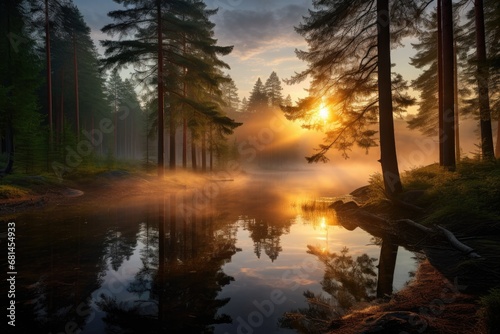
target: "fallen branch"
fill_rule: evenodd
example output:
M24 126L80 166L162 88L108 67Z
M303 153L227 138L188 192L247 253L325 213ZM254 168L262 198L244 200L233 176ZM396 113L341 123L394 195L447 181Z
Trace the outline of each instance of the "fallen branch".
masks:
M451 245L458 250L467 255L473 258L481 258L481 256L475 252L475 250L459 241L452 232L439 225L436 225L436 226L448 240Z
M433 232L433 230L420 224L413 221L409 219L402 219L398 220L392 221L397 224L406 224L416 228L426 233L430 233L429 234Z

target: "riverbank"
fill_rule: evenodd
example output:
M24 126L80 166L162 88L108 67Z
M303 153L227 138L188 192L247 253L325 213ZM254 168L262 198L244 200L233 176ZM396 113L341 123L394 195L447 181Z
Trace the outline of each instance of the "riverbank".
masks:
M444 250L440 247L425 252L433 261L433 266L427 260L420 265L415 279L408 287L393 295L390 301L376 304L362 310L358 310L340 319L332 321L330 328L331 333L423 333L496 333L500 330L500 196L500 165L496 163L479 163L470 161L461 163L456 172L447 172L435 165L419 168L405 173L402 177L405 190L397 199L388 200L383 191L383 184L379 174L371 178L370 185L354 193L362 204L360 209L384 220L395 222L409 219L431 232L444 228L452 233L460 242L469 247L475 256Z
M70 179L60 180L51 175L42 175L32 176L15 174L4 177L0 184L0 216L4 219L12 218L19 214L35 210L49 210L55 207L73 205L88 206L94 203L113 202L125 197L172 192L190 188L197 188L210 181L210 176L206 174L201 174L179 171L172 173L166 172L163 180L159 181L157 175L140 171L119 169L108 171L90 171L76 175Z
M477 296L462 293L462 286L456 282L449 281L426 260L420 264L414 280L407 287L393 295L389 301L383 302L379 301L366 308L354 311L341 319L332 321L329 326L329 334L384 333L410 333L471 334L471 333L482 334L488 333L487 326L484 315L484 309L480 304Z

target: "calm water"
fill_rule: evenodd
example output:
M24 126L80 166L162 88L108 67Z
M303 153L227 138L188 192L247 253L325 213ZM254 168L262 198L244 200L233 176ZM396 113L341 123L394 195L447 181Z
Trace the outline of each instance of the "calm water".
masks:
M370 257L379 258L380 247L373 244L372 237L359 229L348 231L337 225L334 216L328 212L310 213L302 211L301 206L312 198L339 195L347 190L314 178L314 174L302 173L264 173L248 175L232 182L214 182L199 189L187 189L155 197L141 195L118 201L112 199L92 208L62 207L47 213L23 215L16 220L17 240L17 333L36 327L43 333L134 333L164 332L175 333L294 333L279 327L278 321L283 314L294 309L308 307L303 292L309 290L317 294L328 296L320 283L325 273L325 265L309 249L324 254L339 253L345 246L354 258L366 253ZM411 253L399 249L394 285L397 290L409 279L409 272L416 266Z

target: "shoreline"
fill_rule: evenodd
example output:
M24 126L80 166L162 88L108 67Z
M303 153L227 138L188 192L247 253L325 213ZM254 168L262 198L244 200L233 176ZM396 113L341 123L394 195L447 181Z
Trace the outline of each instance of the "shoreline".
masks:
M39 184L23 182L1 183L17 189L24 195L11 198L0 197L0 220L10 219L18 215L31 212L35 210L48 210L61 205L87 205L104 200L113 201L128 197L149 195L163 192L168 193L185 189L198 187L210 181L210 175L199 174L180 171L166 175L163 180L159 181L156 175L118 170L99 173L61 182L54 181L48 178L38 177L44 181Z
M451 334L460 333L467 334L474 333L481 334L489 333L483 317L481 317L481 307L476 296L462 293L463 287L457 282L450 282L426 260L418 265L415 279L402 289L391 296L389 300L384 301L376 300L363 309L357 309L337 320L331 321L328 330L329 334L382 333L432 333Z

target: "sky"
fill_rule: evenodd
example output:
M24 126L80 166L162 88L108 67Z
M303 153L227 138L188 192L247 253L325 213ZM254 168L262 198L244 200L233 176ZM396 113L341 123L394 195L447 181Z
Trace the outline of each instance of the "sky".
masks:
M294 49L306 49L307 45L302 37L295 32L294 27L299 24L311 6L312 0L205 0L208 8L219 8L219 12L211 18L216 25L215 36L221 46L235 46L231 55L222 58L232 69L228 72L234 79L239 90L239 98L248 97L253 86L259 77L264 83L274 70L281 79L290 78L296 71L300 71L306 68L306 64L296 58ZM74 0L92 31L92 36L100 52L103 52L97 41L111 37L99 32L103 26L111 22L107 15L109 11L123 8L111 0ZM284 96L290 94L294 100L307 95L308 81L303 84L291 86L282 83Z
M294 27L299 25L303 17L308 15L308 9L312 8L312 0L206 0L207 8L219 8L219 12L211 18L216 25L215 36L218 40L220 45L225 46L234 45L234 51L222 59L232 67L229 73L235 81L238 88L240 98L248 97L259 76L264 83L274 70L281 79L287 79L306 68L306 63L298 60L295 54L296 49L307 50L307 44L302 36L295 32ZM111 0L74 0L92 31L92 36L101 52L98 41L110 37L100 32L100 28L112 21L107 16L108 11L123 8ZM397 63L398 71L408 80L414 79L417 75L415 70L408 64L411 53L410 43L405 41L406 47L393 51L393 62ZM291 95L293 100L307 96L308 81L301 84L290 86L283 83L283 96Z

